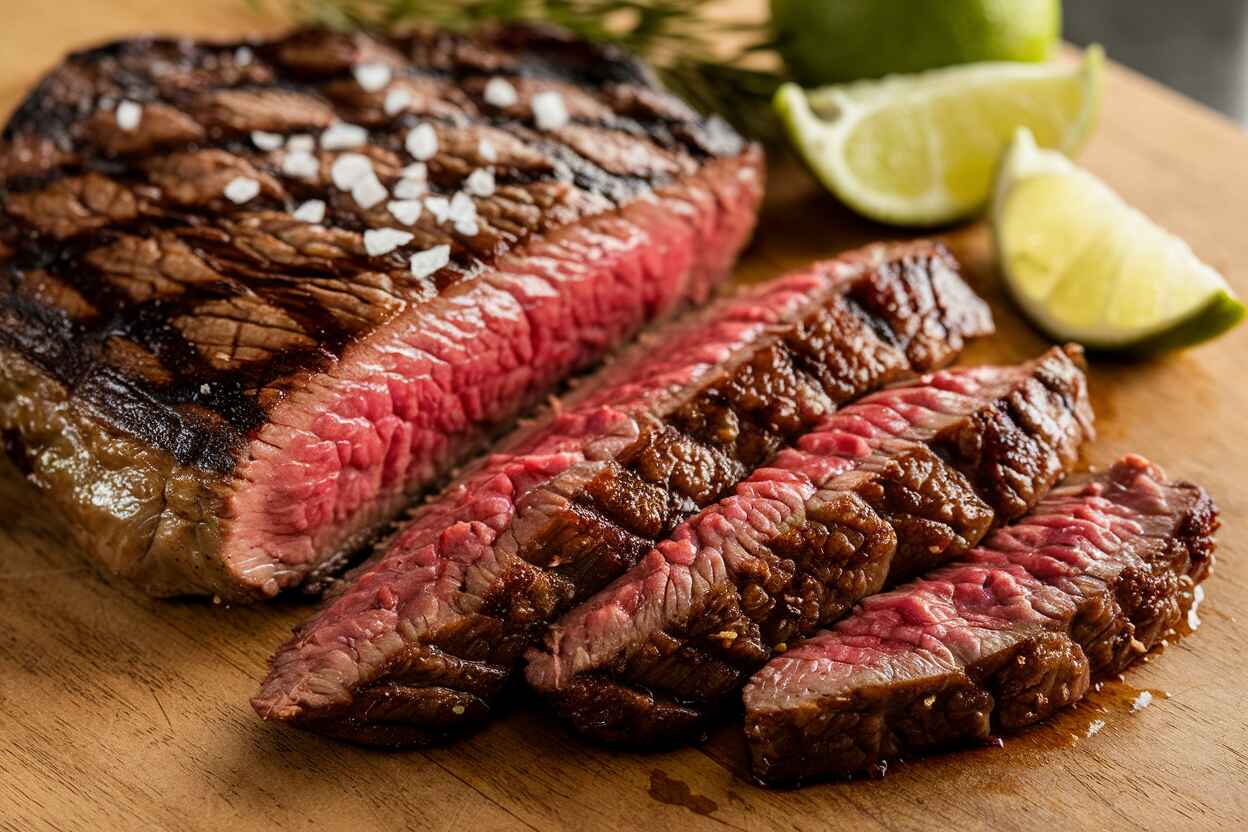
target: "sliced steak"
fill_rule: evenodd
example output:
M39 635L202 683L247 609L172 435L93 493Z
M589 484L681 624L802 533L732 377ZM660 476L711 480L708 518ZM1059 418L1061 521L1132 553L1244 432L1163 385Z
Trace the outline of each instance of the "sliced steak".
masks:
M547 636L544 650L529 652L528 678L578 730L599 740L637 745L678 742L690 738L772 654L843 615L855 602L923 569L967 554L994 522L1010 520L1031 508L1074 463L1081 445L1093 432L1079 349L1067 347L1020 366L954 369L873 395L834 414L735 489L735 493L683 524L623 577L563 617Z
M354 741L394 747L437 741L483 721L522 653L560 612L621 574L687 516L716 500L781 446L797 440L843 401L953 358L966 337L991 331L988 309L960 281L946 252L927 243L866 249L719 302L685 321L646 338L569 397L545 420L520 432L421 510L376 559L357 570L346 587L278 653L254 706L261 715Z
M271 596L368 541L422 490L574 371L587 367L648 322L710 295L751 233L763 184L762 155L716 119L703 119L661 89L644 67L620 53L528 28L469 35L427 32L392 38L311 30L250 45L135 39L72 55L43 81L13 116L0 141L0 429L17 464L68 518L81 545L102 564L154 594L213 593L236 600ZM559 95L570 117L564 124L538 126L532 101L541 94Z
M997 731L1011 731L1037 722L1081 699L1092 681L1117 674L1150 649L1179 619L1212 565L1217 510L1203 490L1191 484L1167 482L1163 472L1137 456L1127 456L1105 473L1084 477L1051 493L1025 521L997 531L961 563L942 568L891 592L871 597L839 624L770 662L745 688L746 730L756 776L777 783L881 770L889 759L988 740Z

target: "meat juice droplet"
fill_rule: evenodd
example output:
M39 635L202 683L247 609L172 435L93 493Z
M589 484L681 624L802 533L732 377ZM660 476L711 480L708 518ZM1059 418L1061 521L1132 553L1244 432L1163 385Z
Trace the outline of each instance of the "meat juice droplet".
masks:
M649 796L653 799L664 804L683 807L699 815L708 816L715 812L719 807L714 801L707 797L695 794L686 782L669 777L665 772L654 768L650 774Z

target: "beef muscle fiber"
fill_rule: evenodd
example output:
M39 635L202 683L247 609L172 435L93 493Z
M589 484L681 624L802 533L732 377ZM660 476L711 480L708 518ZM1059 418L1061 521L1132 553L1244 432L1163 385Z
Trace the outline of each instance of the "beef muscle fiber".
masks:
M746 728L755 773L763 780L785 783L873 771L895 757L986 741L995 733L1030 725L1081 699L1092 681L1116 675L1154 646L1181 618L1212 565L1217 510L1198 486L1167 481L1163 472L1138 456L1127 456L1102 474L1083 476L1053 492L1025 520L997 531L966 558L889 592L869 598L848 618L771 662L745 688Z
M645 67L621 54L540 30L513 28L468 35L427 32L392 38L312 30L247 45L145 39L120 42L72 55L40 84L14 115L0 141L0 427L19 466L66 516L80 544L101 564L154 594L215 594L234 600L269 597L359 549L429 485L571 373L587 367L650 321L707 298L751 233L762 188L762 155L718 120L701 118L659 87ZM565 124L537 125L532 101L558 94L571 117ZM486 91L492 80L514 93L514 101Z
M789 449L737 486L733 494L683 524L624 576L561 618L529 661L528 678L580 732L604 741L641 745L675 742L693 737L771 655L840 617L862 598L937 564L965 555L992 526L1027 512L1075 462L1081 444L1092 435L1092 419L1079 350L1055 348L1034 361L1012 367L957 368L882 391L827 417Z
M921 243L869 248L725 299L646 338L569 396L549 416L504 441L495 453L466 471L446 492L422 508L373 561L356 570L336 597L279 652L255 704L259 714L351 740L393 747L434 741L483 722L521 654L560 612L621 574L688 516L719 498L784 445L794 442L843 402L897 379L952 360L965 338L992 329L986 306L961 282L944 250Z

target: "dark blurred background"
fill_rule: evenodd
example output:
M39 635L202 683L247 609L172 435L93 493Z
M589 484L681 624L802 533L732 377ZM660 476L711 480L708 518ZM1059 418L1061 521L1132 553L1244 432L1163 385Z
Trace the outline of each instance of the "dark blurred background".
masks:
M1215 108L1244 125L1248 122L1248 0L1065 0L1065 38L1079 46L1098 41L1104 45L1110 57Z

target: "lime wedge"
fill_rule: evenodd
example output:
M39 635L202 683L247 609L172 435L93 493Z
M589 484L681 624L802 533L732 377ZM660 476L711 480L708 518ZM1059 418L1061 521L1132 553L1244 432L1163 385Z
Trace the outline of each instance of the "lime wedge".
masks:
M1245 310L1221 275L1198 259L1186 242L1160 228L1096 178L1054 151L1041 149L1027 129L1020 129L1000 168L993 201L992 216L997 253L1006 284L1021 310L1039 327L1058 340L1076 340L1093 349L1146 353L1188 346L1216 337L1242 320Z
M1102 83L1103 51L1093 45L1078 65L983 63L805 91L792 83L779 89L773 102L797 151L822 183L854 210L877 221L904 226L932 226L946 224L975 214L988 201L996 165L1020 125L1030 128L1042 145L1073 154L1091 132L1098 111Z

